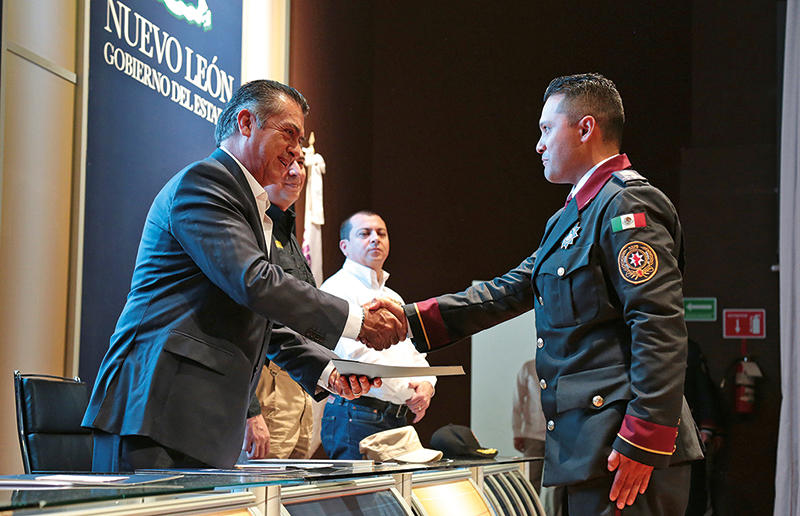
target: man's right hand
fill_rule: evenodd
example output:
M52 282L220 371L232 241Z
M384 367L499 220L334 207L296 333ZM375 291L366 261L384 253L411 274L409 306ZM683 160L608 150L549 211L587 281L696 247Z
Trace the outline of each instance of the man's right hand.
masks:
M357 339L368 347L377 350L383 350L405 339L407 335L407 323L405 315L401 307L393 301L388 299L378 299L361 306L364 310L364 321Z
M259 414L246 420L246 426L244 440L242 449L247 452L247 459L259 459L266 458L269 452L269 444L270 437L268 428L262 415Z

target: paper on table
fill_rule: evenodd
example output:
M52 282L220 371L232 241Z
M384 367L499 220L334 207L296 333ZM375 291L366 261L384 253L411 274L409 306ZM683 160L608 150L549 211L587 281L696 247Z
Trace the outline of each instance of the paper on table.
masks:
M20 478L16 477L4 477L0 478L0 490L42 490L65 489L72 487L74 485L70 482L58 481L44 481L33 478Z
M262 465L271 465L284 467L289 466L307 468L340 467L350 467L360 465L372 466L375 461L368 459L354 459L350 460L346 459L271 459L249 459L247 465L253 464ZM241 464L237 464L237 467L244 466Z
M172 475L152 475L138 474L122 476L116 476L104 474L88 474L84 475L76 474L49 474L35 477L37 481L66 483L75 486L93 486L124 487L136 486L181 478L182 475L170 474Z
M265 470L274 470L283 472L287 472L287 465L282 465L278 467L269 464L249 463L245 463L243 464L236 464L234 468L248 470L255 470L258 472ZM327 468L333 467L333 464L329 463L313 463L301 462L296 464L291 465L291 467L302 469Z
M0 476L0 490L16 489L33 490L43 490L69 488L94 488L105 487L110 488L145 487L157 487L158 482L180 478L183 475L143 475L115 476L100 474L91 475L57 474L44 475L38 476L30 474L26 475Z
M198 468L171 469L167 470L149 469L136 470L137 472L148 473L167 473L171 472L185 475L230 476L243 476L252 473L260 476L273 475L279 475L285 477L286 471L286 467L265 467L258 470L250 472L239 468L239 463L230 469Z
M128 476L89 475L59 474L51 474L53 475L38 476L35 480L59 482L66 482L74 484L84 484L88 483L93 484L100 483L117 482L128 479Z
M346 375L354 374L366 376L370 378L389 378L408 377L462 375L465 374L462 366L435 366L425 367L403 366L393 366L338 359L333 359L332 362L337 369L339 374Z

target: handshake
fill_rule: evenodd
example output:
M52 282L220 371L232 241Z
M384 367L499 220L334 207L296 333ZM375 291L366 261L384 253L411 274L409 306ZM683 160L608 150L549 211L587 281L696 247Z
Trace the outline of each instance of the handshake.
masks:
M405 339L408 333L408 322L402 307L394 301L388 298L379 298L362 306L364 317L361 329L357 339L368 347L377 350L383 350Z

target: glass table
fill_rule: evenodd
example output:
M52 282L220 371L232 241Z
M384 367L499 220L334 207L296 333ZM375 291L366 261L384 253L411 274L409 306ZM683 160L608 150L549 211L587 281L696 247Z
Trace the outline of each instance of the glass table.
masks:
M228 470L155 470L141 471L129 476L125 483L98 483L90 485L52 486L22 486L13 482L24 483L38 478L46 480L51 474L0 476L0 515L13 514L27 515L55 513L98 514L179 514L186 502L199 504L194 513L215 514L214 510L248 509L240 514L280 514L280 490L295 486L344 485L366 481L375 477L391 478L400 492L409 491L412 475L421 473L461 469L471 470L473 478L481 484L483 467L501 464L518 465L522 470L529 461L538 459L515 457L497 457L493 459L449 460L422 464L379 462L366 465L322 467L288 467L278 470L265 463L266 471L251 468ZM203 508L203 501L212 502L207 510ZM154 505L161 504L166 512L160 512ZM98 475L96 480L102 480L103 475Z

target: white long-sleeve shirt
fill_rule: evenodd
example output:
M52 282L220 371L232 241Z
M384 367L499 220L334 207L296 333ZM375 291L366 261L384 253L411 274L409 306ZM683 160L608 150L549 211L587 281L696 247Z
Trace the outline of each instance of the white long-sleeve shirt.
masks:
M538 378L534 359L527 362L523 365L517 376L516 387L513 397L512 422L513 436L545 441L546 423L542 409L540 395L541 389Z
M382 270L383 281L378 281L376 272L347 258L342 268L322 284L320 289L349 301L351 304L362 305L380 297L390 298L403 305L404 301L399 294L384 285L390 274ZM419 353L408 338L389 348L381 351L374 350L355 340L342 337L334 350L340 358L368 363L401 366L429 366L425 354ZM372 389L366 395L397 404L404 404L414 393L408 382L418 382L429 381L435 388L436 376L404 378L384 378L381 388Z

